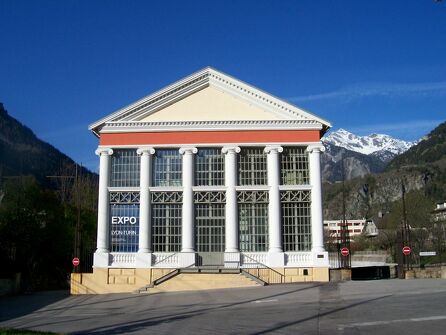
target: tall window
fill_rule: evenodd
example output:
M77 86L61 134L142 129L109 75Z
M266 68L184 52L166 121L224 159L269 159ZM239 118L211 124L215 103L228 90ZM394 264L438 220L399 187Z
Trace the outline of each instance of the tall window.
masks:
M223 252L225 247L225 192L221 191L214 191L210 192L194 192L195 212L195 224L196 248L198 252Z
M283 185L294 185L309 184L309 178L308 155L305 148L299 147L285 147L281 156L281 177Z
M182 178L182 161L181 156L178 149L161 149L156 151L153 162L153 186L181 186Z
M239 185L267 185L267 157L265 152L263 148L243 148L238 156L239 174Z
M181 249L181 233L182 211L182 207L181 203L182 199L181 192L151 192L152 202L152 250L155 252L179 252Z
M196 247L198 252L223 252L225 245L225 204L195 204L195 216L196 224L195 228L196 232Z
M112 204L110 210L111 230L110 228L111 242L111 252L138 252L139 232L139 204Z
M116 149L111 157L111 162L110 187L138 187L140 184L140 161L135 149Z
M179 252L181 249L181 204L157 204L152 206L152 228L153 250L155 252Z
M268 191L242 191L237 193L238 200L239 220L239 243L240 251L245 252L264 252L268 250Z
M311 250L311 214L310 191L281 191L282 220L283 224L282 225L283 243L284 251L307 251Z
M197 154L195 157L195 185L200 186L215 186L224 185L224 157L221 148L211 148L207 149L199 149Z

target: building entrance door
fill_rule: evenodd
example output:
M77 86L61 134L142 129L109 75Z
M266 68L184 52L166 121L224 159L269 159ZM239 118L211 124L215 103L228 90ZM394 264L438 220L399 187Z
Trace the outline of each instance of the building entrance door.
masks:
M196 204L195 229L195 236L197 255L196 265L198 266L215 267L224 266L225 234L225 213L224 204Z

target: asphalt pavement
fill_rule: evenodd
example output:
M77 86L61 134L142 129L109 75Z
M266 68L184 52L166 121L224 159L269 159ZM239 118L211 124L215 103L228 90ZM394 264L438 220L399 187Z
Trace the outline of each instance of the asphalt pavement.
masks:
M393 334L446 334L446 280L403 280L393 279L372 281L356 281L337 283L306 283L232 289L176 293L144 294L118 294L69 296L67 292L43 292L0 299L0 327L20 328L70 334Z

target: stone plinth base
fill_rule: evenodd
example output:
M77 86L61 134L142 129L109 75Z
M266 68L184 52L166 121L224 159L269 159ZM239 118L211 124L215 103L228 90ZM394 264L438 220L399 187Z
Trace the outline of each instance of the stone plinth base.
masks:
M101 268L95 267L93 273L73 273L71 276L71 294L95 294L135 292L156 280L176 270L169 268ZM269 284L275 284L305 282L329 282L329 268L313 267L292 268L276 267L274 268L253 268L244 270L257 277ZM246 282L242 284L233 278L227 275L219 273L206 273L207 282L205 286L196 284L206 277L203 273L198 273L190 276L178 275L164 282L162 291L174 291L193 290L222 288L222 282L221 278L228 279L225 288L245 286ZM184 287L192 279L190 288ZM177 277L183 278L176 286ZM149 293L156 290L148 289ZM223 275L227 277L220 277Z

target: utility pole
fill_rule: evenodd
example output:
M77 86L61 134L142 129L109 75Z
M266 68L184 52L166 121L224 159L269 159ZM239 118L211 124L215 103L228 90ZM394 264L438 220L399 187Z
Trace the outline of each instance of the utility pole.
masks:
M403 248L405 246L409 246L410 248L410 230L407 218L407 216L405 198L405 193L406 193L404 181L402 180L401 179L402 201L402 218L403 216L402 225ZM410 269L411 268L410 255L411 254L407 255L404 255L404 266L406 271Z
M403 248L407 246L410 247L410 231L407 218L406 206L405 199L405 195L406 191L404 181L405 180L401 179L402 206L402 217L400 231L400 241L401 243L399 247L398 256L398 276L401 280L405 278L405 272L410 269L410 255L405 255L403 252Z
M81 203L80 180L80 176L82 169L82 163L79 168L78 164L75 164L75 175L46 176L48 178L63 179L73 179L74 181L72 188L72 192L74 190L75 202L77 210L77 216L74 235L74 243L73 250L74 254L73 257L80 259L81 255L81 211ZM81 271L79 266L73 266L73 272L77 273Z
M338 241L338 257L341 268L347 269L351 269L351 260L350 241L348 223L346 219L346 201L345 178L344 155L343 151L341 163L342 175L342 215L343 215L340 232L340 238ZM341 249L345 249L343 248L347 248L350 253L346 256L341 255Z

